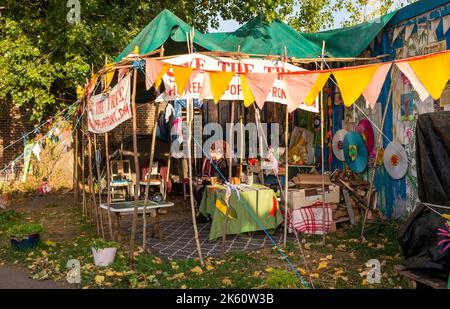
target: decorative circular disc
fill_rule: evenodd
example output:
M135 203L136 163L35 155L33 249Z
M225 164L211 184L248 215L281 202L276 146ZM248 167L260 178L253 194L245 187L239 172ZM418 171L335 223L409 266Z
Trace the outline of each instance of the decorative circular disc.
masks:
M374 146L374 134L372 125L368 119L361 119L355 128L355 131L359 133L362 137L366 145L369 155L372 151Z
M357 132L351 131L346 134L344 138L343 147L345 161L349 167L353 172L358 173L364 171L367 166L368 162L368 155L366 146L363 139Z
M385 168L389 174L393 179L401 179L406 175L408 167L408 163L407 156L406 152L401 144L396 142L389 143L384 152L383 161Z
M341 129L336 132L333 137L332 142L332 148L333 152L337 159L341 161L345 161L343 147L343 142L344 138L348 131L344 129Z

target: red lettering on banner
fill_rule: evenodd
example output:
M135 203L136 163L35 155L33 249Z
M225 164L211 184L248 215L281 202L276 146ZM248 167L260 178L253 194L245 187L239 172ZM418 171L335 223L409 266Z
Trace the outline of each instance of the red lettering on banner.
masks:
M286 99L286 95L284 91L284 89L276 87L272 87L272 97L282 99Z
M103 101L100 101L96 102L96 114L102 114L103 112Z

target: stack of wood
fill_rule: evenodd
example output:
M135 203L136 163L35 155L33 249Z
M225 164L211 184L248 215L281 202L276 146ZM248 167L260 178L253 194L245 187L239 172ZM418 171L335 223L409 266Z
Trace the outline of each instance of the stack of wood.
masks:
M354 225L361 223L364 216L365 209L367 208L367 198L370 185L368 181L362 179L357 175L348 169L343 171L339 170L335 170L331 175L330 178L332 182L340 187L340 193L341 199L339 204L337 204L336 210L333 211L333 225L338 229L341 223L344 223Z

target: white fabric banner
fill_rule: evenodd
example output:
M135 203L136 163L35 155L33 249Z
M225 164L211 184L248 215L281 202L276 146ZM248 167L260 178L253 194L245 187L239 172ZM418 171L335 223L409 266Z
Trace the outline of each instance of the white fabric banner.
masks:
M131 118L132 116L130 95L130 81L131 73L129 75L123 78L117 85L113 87L109 93L101 94L91 97L88 104L88 111L87 109L89 131L95 133L104 133L113 129L121 123Z
M276 73L306 71L304 69L279 60L247 59L238 60L219 57L211 57L201 54L188 54L162 61L167 63L195 68L199 70L249 73ZM157 101L172 101L178 99L194 98L198 99L204 82L204 73L200 71L198 75L188 84L181 97L177 95L177 88L173 74L171 69L162 77L166 91L157 98ZM274 102L283 104L287 104L285 84L283 80L279 77L275 81L266 99L267 102ZM232 79L227 89L222 96L220 100L243 100L242 90L240 85L239 74L236 74ZM299 108L313 112L319 112L319 107L315 102L312 106L308 106L302 102L299 102ZM212 99L211 95L205 99Z

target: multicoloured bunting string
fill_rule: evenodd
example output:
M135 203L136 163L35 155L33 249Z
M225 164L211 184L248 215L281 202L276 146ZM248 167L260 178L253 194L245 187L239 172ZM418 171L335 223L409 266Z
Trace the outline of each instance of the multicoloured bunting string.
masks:
M234 87L234 93L243 101L245 106L249 108L255 101L259 109L263 107L265 102L278 95L280 99L279 103L286 104L289 112L293 111L298 108L306 109L314 104L316 98L328 80L331 74L333 74L340 89L345 106L351 106L362 94L371 108L376 104L386 77L393 64L407 77L422 101L426 99L431 95L435 100L439 99L450 77L450 51L446 51L412 58L352 67L324 70L300 71L293 72L279 68L270 70L266 73L255 73L248 69L244 70L232 68L232 72L204 70L192 63L188 66L177 65L149 58L146 59L146 86L149 90L153 85L159 89L163 76L170 70L176 84L176 94L181 97L186 93L193 83L198 90L197 95L199 99L212 98L216 105L225 93ZM97 77L95 75L89 84L92 86ZM120 68L119 75L123 76L124 70ZM234 78L238 78L237 86ZM319 109L313 109L316 113Z

